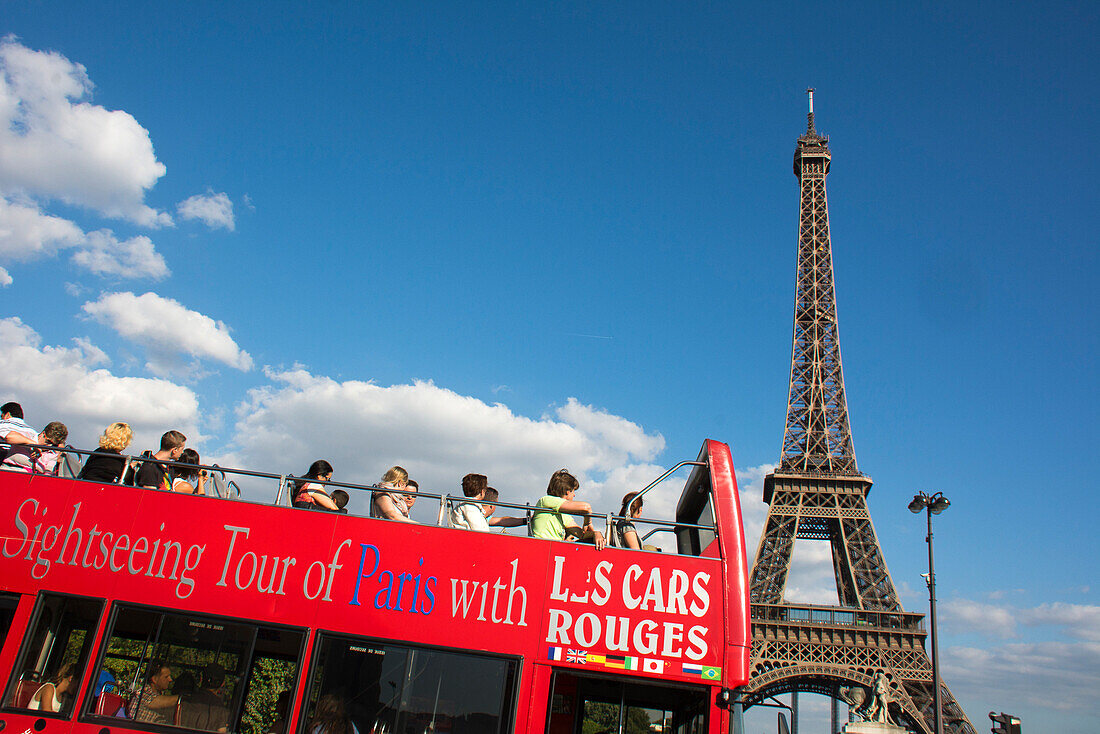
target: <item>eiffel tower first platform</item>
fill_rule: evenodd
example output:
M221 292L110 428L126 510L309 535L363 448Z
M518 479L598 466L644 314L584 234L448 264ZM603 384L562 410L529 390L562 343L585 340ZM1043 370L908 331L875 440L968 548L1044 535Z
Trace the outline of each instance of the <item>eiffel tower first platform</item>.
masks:
M793 343L786 425L780 465L765 478L763 497L770 507L753 566L750 584L753 641L749 684L740 693L746 708L781 693L812 692L844 700L842 688L872 688L876 672L884 672L892 688L891 718L917 734L934 734L932 667L926 651L923 615L902 610L865 502L873 481L858 470L850 430L839 342L825 181L832 161L827 138L815 132L812 89L810 102L807 130L797 141L793 169L800 182L801 196ZM784 598L793 547L798 538L830 542L839 606L790 604ZM946 686L941 686L944 731L977 734Z

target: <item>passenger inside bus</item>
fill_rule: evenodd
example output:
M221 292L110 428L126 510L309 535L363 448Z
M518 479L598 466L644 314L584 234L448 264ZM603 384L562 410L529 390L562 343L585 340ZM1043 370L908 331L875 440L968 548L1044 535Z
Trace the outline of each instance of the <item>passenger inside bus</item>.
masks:
M53 712L59 712L62 707L62 696L68 698L75 687L75 664L70 662L63 665L51 680L44 684L36 691L27 705L27 709Z
M173 676L167 663L161 660L152 660L148 668L148 678L141 692L131 701L128 712L130 718L139 721L164 724L171 723L167 713L175 708L179 702L179 695L165 693L173 684Z
M358 729L347 713L343 697L332 692L321 696L318 702L313 716L308 725L308 734L360 734Z
M578 480L566 469L561 469L552 475L547 488L547 494L536 502L537 512L532 521L532 533L534 537L556 540L563 540L569 537L594 543L597 550L602 550L606 544L602 534L592 526L589 516L592 511L590 503L575 500L575 495L580 486ZM565 515L574 515L584 517L585 526L578 526L574 519Z
M202 687L188 697L183 697L180 712L179 725L189 728L208 731L227 732L230 715L229 709L224 705L223 692L226 675L224 667L217 663L212 662L205 666L202 673Z

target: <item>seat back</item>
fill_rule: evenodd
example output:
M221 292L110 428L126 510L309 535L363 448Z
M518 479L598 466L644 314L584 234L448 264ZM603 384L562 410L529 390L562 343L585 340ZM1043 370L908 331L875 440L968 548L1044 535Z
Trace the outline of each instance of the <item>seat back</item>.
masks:
M18 708L28 708L32 698L42 684L38 681L27 679L22 679L17 682L14 694L12 705Z
M124 697L116 693L104 691L96 700L96 704L94 712L96 715L107 716L124 716L125 708L127 703Z
M58 475L64 478L75 479L79 474L83 465L80 454L63 453L58 460Z

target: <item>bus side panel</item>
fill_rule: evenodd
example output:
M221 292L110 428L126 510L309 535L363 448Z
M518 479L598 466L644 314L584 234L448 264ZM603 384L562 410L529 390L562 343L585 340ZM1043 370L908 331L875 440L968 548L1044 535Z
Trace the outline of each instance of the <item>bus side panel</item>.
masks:
M0 671L10 671L9 675L0 676L2 683L1 691L6 691L10 681L18 678L19 672L13 668L23 639L26 635L34 606L35 596L25 594L20 597L12 623L11 627L0 651Z
M551 688L553 680L553 668L549 666L540 664L533 664L528 666L531 671L530 680L521 685L521 698L527 698L527 710L525 715L521 716L518 711L515 726L516 733L529 732L545 731L550 701Z

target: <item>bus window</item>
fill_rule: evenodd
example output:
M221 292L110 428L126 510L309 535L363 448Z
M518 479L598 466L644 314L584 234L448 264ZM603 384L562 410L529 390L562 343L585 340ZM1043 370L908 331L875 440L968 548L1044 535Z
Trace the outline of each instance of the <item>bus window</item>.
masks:
M496 734L512 730L518 666L516 660L471 653L408 647L385 642L345 638L321 633L315 646L318 651L307 696L300 734L338 734L355 731L377 734L419 734L426 731Z
M103 605L99 600L43 593L39 599L15 669L18 675L12 677L4 699L4 707L28 708L50 713L70 714L73 701L85 667Z
M0 593L0 648L2 648L5 641L10 630L11 626L19 600L19 595L10 593Z
M707 730L708 693L705 687L681 687L652 685L647 681L635 679L609 679L574 675L559 671L555 678L547 731L551 734L646 734L657 731L673 734L701 734Z
M276 708L280 695L292 691L305 637L302 630L260 625L234 620L122 606L116 608L97 673L97 687L88 705L87 715L130 718L143 722L182 727L201 731L267 734L277 718Z

